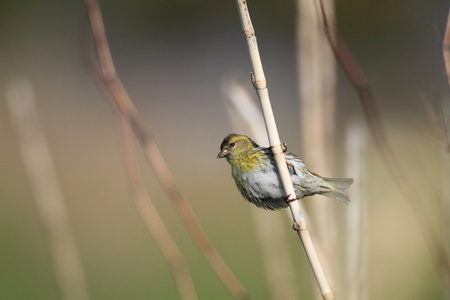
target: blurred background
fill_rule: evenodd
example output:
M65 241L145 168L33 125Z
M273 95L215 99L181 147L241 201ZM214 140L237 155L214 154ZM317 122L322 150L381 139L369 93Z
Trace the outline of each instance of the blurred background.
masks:
M82 45L90 36L85 8L81 1L22 1L0 1L0 158L0 299L60 299L44 231L37 213L32 191L19 150L18 140L6 102L6 90L15 80L28 79L33 85L38 111L49 145L80 253L91 299L179 299L178 293L168 266L132 204L119 153L113 112L82 58ZM251 67L246 43L243 37L234 1L135 1L111 0L101 2L106 29L118 74L159 146L179 186L214 245L253 299L270 299L263 268L261 253L250 211L258 208L243 201L232 180L229 165L216 157L222 138L233 130L226 112L221 86L226 79L235 77L247 80ZM448 183L442 179L442 146L428 122L421 95L431 97L438 89L448 106L448 88L442 56L441 39L448 13L448 1L440 0L357 1L353 0L337 0L335 4L338 27L369 79L380 106L390 142L420 195L439 235L444 237L442 190ZM409 205L396 187L368 135L366 145L367 178L365 188L368 228L367 283L370 299L444 299L444 289ZM297 86L295 29L296 5L294 1L248 1L257 36L275 116L282 141L287 143L290 151L301 155ZM198 251L144 158L140 155L141 164L149 193L186 260L200 299L232 299ZM338 67L338 88L335 174L323 174L332 177L346 177L344 140L346 124L355 119L364 119L357 94ZM299 241L291 229L291 221L286 216L285 228L294 262L296 294L300 299L314 299L317 288ZM343 205L336 205L341 214L348 208Z

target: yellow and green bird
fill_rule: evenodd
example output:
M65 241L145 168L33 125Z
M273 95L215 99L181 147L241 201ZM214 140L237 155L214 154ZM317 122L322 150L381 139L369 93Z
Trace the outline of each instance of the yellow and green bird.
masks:
M226 158L231 167L232 175L239 190L244 198L258 207L271 210L276 210L287 207L286 199L272 152L269 148L261 147L252 140L248 136L236 134L228 134L220 145L220 151L216 158ZM299 157L289 152L284 152L287 165L296 195L298 199L316 194L320 194L337 199L348 204L350 200L345 190L353 183L353 179L349 178L328 178L322 177L310 171Z

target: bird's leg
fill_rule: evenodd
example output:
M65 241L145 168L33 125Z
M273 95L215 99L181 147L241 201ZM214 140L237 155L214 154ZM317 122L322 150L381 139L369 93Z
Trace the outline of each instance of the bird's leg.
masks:
M285 203L286 201L285 207L289 207L289 203L300 199L296 198L298 197L291 199L289 199L291 195L287 195L285 198ZM293 229L294 230L298 232L301 229L299 224L295 221L294 222L292 227Z

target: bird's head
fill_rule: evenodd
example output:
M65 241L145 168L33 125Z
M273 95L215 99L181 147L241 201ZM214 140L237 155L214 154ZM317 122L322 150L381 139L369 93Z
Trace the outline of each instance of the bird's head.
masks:
M236 157L244 154L248 151L260 146L248 137L244 135L234 134L229 134L223 141L220 146L220 151L216 158L227 158L229 161L232 157Z

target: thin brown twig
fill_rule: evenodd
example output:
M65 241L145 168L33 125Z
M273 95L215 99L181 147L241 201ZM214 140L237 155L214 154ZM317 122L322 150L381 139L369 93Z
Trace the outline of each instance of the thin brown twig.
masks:
M133 202L136 208L150 233L168 262L170 264L179 293L182 299L189 299L193 300L198 299L195 290L192 279L189 273L188 268L183 257L166 228L151 199L145 188L137 160L132 137L132 133L129 124L129 120L126 120L124 115L117 111L115 115L120 146L124 163L125 170L130 188Z
M320 11L322 15L326 34L332 48L338 61L358 93L370 130L382 159L400 190L412 208L432 257L446 288L450 290L450 265L442 243L437 237L428 218L425 214L422 203L416 188L412 185L399 161L396 156L387 138L381 115L381 113L371 87L365 75L342 37L337 30L328 23L322 0L319 0L320 6Z
M149 195L145 189L142 178L135 155L134 149L130 135L130 120L125 117L115 105L115 116L119 140L119 146L121 147L126 175L129 184L133 202L142 220L169 264L171 268L181 298L194 300L198 299L195 290L193 283L186 264L182 255L168 232ZM108 95L111 92L102 80L101 73L98 66L86 55L86 60L95 77L101 84L101 86Z
M83 0L86 6L94 42L100 64L101 74L101 79L111 97L113 105L121 112L130 123L134 133L141 144L145 155L153 169L158 179L168 195L189 232L193 238L201 252L219 278L234 297L238 299L248 299L247 293L212 245L197 220L190 206L178 188L173 177L168 168L153 138L143 124L132 101L129 97L116 72L107 40L100 8L97 0Z

